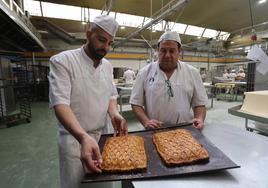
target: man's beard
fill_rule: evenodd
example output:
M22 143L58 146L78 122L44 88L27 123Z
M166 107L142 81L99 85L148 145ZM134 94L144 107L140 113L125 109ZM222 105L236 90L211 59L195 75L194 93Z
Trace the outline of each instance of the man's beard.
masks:
M94 45L93 46L92 42L89 42L88 45L88 49L93 59L100 60L107 54L107 51L102 49L96 49Z
M160 68L164 71L171 71L177 68L177 62L168 61L164 61L160 63Z

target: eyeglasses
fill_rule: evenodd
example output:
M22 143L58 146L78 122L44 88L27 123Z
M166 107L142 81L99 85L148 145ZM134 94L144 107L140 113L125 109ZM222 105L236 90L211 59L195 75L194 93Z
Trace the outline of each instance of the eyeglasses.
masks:
M165 80L166 85L167 83L167 88L168 88L167 92L169 96L170 97L174 97L174 93L172 88L171 85L171 84L169 80Z

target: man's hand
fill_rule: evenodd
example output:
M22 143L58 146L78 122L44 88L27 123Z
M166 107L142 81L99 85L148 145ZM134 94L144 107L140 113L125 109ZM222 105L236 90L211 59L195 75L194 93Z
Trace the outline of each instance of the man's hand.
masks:
M80 158L85 172L88 173L92 173L97 172L95 173L100 173L102 172L100 168L100 166L102 162L102 156L101 156L99 147L97 143L93 138L88 135L84 135L81 141L81 156Z
M193 126L199 130L201 131L204 127L204 123L203 120L202 120L198 118L194 118L193 121Z
M147 120L149 121L145 122L144 127L147 129L151 129L160 128L162 125L164 123L157 120L151 119L152 120Z
M115 113L117 114L111 118L112 123L114 128L114 136L121 136L126 135L128 134L128 130L126 121L119 113Z

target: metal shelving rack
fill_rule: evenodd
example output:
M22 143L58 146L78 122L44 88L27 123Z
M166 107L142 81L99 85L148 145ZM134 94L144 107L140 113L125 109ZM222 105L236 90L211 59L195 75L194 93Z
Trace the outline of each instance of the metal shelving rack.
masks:
M246 91L248 92L249 91L254 91L255 81L255 77L256 63L249 63L248 66L247 81Z
M30 119L28 118L31 118L31 104L29 100L25 99L23 99L22 101L21 99L19 106L20 110L20 114L27 118L27 121L30 122Z
M1 94L0 92L0 118L3 118L4 116L4 108Z
M18 106L19 107L18 110L15 110L14 113L8 113L8 112L3 109L5 109L2 95L0 98L0 113L1 121L5 123L8 127L19 123L24 122L30 123L31 122L30 118L32 117L31 110L31 101L29 97L28 96L28 92L24 90L26 89L27 90L29 89L26 87L22 87L21 86L20 91L24 94L19 96L21 97L17 98ZM11 86L4 86L7 87L13 87Z
M3 82L2 86L1 86L3 91L4 89L4 97L0 97L0 108L1 106L0 112L1 118L5 124L9 127L10 126L15 125L26 122L31 122L30 118L32 117L31 110L31 104L32 98L31 85L32 75L30 71L28 70L27 63L24 61L16 61L13 63L16 63L16 67L13 67L12 75L14 79L8 82ZM10 109L9 105L6 101L12 100L14 103L14 108ZM10 95L6 92L5 91L9 91L11 90L12 95Z

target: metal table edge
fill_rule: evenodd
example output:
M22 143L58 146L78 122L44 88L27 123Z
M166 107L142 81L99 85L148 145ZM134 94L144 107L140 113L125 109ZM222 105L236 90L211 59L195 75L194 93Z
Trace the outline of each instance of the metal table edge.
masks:
M265 123L268 123L268 118L266 118L262 117L247 113L239 111L240 110L242 105L238 105L228 109L228 113L233 115L236 116L242 117L244 118L253 120Z

